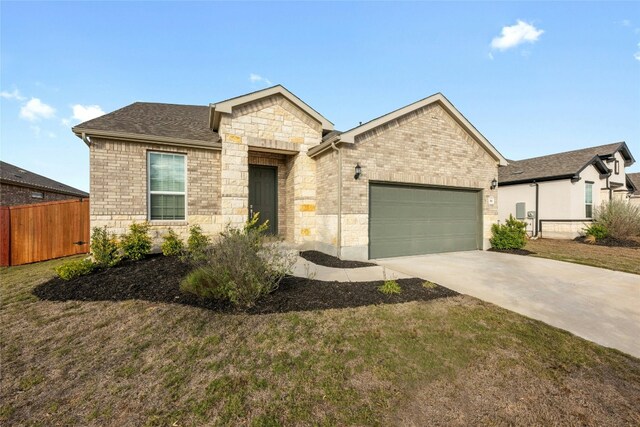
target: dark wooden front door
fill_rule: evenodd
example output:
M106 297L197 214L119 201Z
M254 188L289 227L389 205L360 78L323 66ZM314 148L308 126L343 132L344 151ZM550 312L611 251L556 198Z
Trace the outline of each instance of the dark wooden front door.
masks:
M276 235L278 231L277 226L277 167L259 166L249 165L249 215L258 212L260 213L260 224L267 220L269 225L268 232Z

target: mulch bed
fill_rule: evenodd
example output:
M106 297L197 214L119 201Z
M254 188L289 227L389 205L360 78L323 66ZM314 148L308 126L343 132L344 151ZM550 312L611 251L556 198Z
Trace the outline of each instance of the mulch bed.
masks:
M180 291L179 286L180 280L188 274L190 267L176 258L157 255L135 262L130 262L69 281L56 278L35 287L32 294L43 300L58 301L78 300L83 301L110 301L141 300L165 303L175 303L223 312L235 311L228 303L204 299ZM364 306L375 304L394 304L412 301L424 301L457 295L454 291L437 285L434 289L423 288L423 279L399 279L402 293L395 295L384 295L376 289L383 281L365 282L326 282L294 277L285 277L277 290L263 298L248 313L255 314L282 313L293 311L306 311Z
M301 257L315 264L328 267L337 268L344 268L348 269L375 266L375 263L347 260L342 260L336 257L317 251L310 250L300 252Z
M614 247L636 248L640 248L640 240L624 239L618 239L611 237L607 237L596 241L595 245L601 246ZM581 236L574 239L574 240L582 243L589 244L593 245L593 243L587 243L584 236Z
M491 248L487 251L512 254L525 256L533 254L535 254L536 253L525 249L501 249Z

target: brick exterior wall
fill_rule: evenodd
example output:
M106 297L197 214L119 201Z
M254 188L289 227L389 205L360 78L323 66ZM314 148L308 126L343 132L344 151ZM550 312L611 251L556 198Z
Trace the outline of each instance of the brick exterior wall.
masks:
M484 247L488 248L491 224L497 221L497 190L490 190L490 183L497 175L498 162L494 159L438 104L431 104L358 136L354 145L342 145L343 167L342 230L342 254L344 258L366 259L368 254L368 214L369 204L368 195L369 181L379 181L481 189L483 202L483 227ZM331 194L336 185L330 183L336 179L331 164L338 164L335 155L327 151L316 158L323 178L318 177L318 204L330 203L325 207L319 211L330 216L335 211L330 201L338 197ZM336 240L335 234L325 233L321 243L325 245ZM362 176L357 181L353 178L355 166L358 162L362 168ZM323 218L324 224L332 224L330 218ZM495 200L493 206L487 202L490 196Z
M172 152L186 154L187 182L187 217L185 221L151 221L155 243L161 242L161 237L170 226L183 237L187 237L189 225L199 224L205 232L215 236L224 226L221 215L220 190L220 152L212 150L118 141L97 138L93 138L90 150L90 191L92 195L90 213L92 227L107 225L110 230L119 234L126 232L129 225L134 221L141 222L148 219L147 190L147 153L151 151L158 152Z
M80 197L43 190L39 189L14 185L4 183L0 183L0 205L5 206L10 206L48 202L64 200L79 199ZM44 198L33 198L32 195L35 192L44 194Z

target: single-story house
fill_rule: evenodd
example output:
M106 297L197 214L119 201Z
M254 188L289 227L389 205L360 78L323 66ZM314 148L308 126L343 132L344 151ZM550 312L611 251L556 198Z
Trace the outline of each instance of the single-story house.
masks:
M281 85L207 105L181 105L138 102L72 128L90 149L91 224L122 233L131 222L149 220L157 240L170 227L185 236L189 226L199 224L204 231L214 236L228 224L239 227L255 211L270 222L270 230L298 248L314 249L349 259L365 259L460 250L488 249L491 225L498 220L497 189L498 166L508 163L491 144L440 92L343 132L336 131L330 121Z
M0 161L0 206L11 206L55 201L84 198L88 198L89 194L83 191L27 170L5 162Z
M640 172L635 173L628 173L627 176L628 181L628 185L633 191L629 193L629 200L633 205L640 206Z
M576 238L592 220L594 211L602 202L616 198L627 198L631 188L625 169L633 164L635 160L625 142L618 142L610 144L517 161L509 160L509 165L499 169L499 217L502 222L511 215L528 223L528 230L531 234L549 238Z

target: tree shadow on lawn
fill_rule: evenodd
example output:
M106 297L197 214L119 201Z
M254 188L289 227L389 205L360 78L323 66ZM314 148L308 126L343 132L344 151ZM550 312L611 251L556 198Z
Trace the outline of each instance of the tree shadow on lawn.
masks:
M33 294L42 300L57 301L110 301L141 300L166 303L175 303L222 312L232 312L236 311L229 303L201 298L181 291L179 287L180 282L188 273L191 267L175 258L155 255L136 262L127 262L120 265L69 281L65 281L56 277L34 288ZM382 294L377 288L384 282L380 281L366 282L328 282L288 276L284 278L277 290L259 300L256 306L246 312L254 314L284 313L294 311L307 311L356 307L377 304L395 304L413 301L425 301L458 295L458 293L438 285L423 286L424 280L415 278L397 280L402 290L400 294L388 295Z

